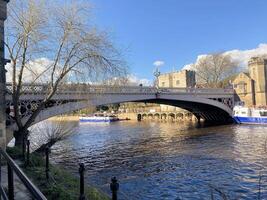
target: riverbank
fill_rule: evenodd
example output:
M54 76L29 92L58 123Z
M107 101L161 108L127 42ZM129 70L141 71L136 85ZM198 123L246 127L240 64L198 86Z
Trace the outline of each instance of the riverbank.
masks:
M47 120L51 121L79 121L79 116L77 115L62 115L58 116L52 117Z
M177 122L186 121L196 121L196 120L195 116L190 113L182 113L168 112L148 113L136 113L131 112L127 113L119 113L117 114L119 119L123 120L127 119L135 121L137 121L139 117L140 120L153 121L179 121ZM79 121L79 116L77 115L63 115L59 116L56 116L48 119L48 120L53 121Z
M47 198L49 200L59 199L70 200L79 198L79 179L75 177L70 173L55 165L49 165L49 180L46 179L45 168L45 161L41 154L35 153L30 154L30 165L26 167L23 165L20 166L21 168L31 180L40 190ZM110 198L105 194L99 191L95 188L90 186L85 186L85 195L86 199L95 200L109 200ZM14 147L12 148L7 148L8 153L13 159L17 159L21 156L21 151Z

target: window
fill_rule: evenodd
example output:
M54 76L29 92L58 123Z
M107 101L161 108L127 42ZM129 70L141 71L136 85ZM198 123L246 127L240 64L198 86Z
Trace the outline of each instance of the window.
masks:
M267 116L267 111L260 111L260 116Z
M238 88L242 94L243 93L246 94L247 92L247 84L245 83L239 83Z
M176 80L176 85L179 85L180 83L180 81L178 80Z
M161 83L163 88L165 86L165 82L164 82Z
M239 84L241 85L238 85L238 89L243 90L244 89L244 85L243 84Z

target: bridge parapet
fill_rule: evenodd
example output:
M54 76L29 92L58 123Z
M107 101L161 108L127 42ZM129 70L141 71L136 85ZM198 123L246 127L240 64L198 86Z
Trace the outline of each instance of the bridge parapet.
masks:
M204 119L218 121L228 120L232 114L232 108L234 104L234 91L231 89L185 88L162 88L139 86L114 86L98 85L76 84L61 84L56 93L50 101L45 104L45 108L43 109L34 123L38 122L53 116L70 112L92 106L96 106L116 103L129 102L140 102L155 103L171 105L183 108L193 113L197 116ZM46 96L49 91L49 85L45 84L22 84L22 90L19 102L20 113L23 120L26 121L30 115L34 112ZM7 84L6 102L7 126L16 129L14 118L12 95L12 84Z
M65 84L67 85L61 85L58 87L57 94L94 94L98 93L99 94L132 94L153 94L157 93L172 94L178 94L182 93L187 94L230 94L230 95L234 94L234 90L232 89L209 88L158 88L154 87L136 86L113 86L101 85L97 85L69 84L71 85ZM22 87L22 94L47 94L49 85L45 84L24 84ZM9 82L7 85L7 93L11 95L12 86Z

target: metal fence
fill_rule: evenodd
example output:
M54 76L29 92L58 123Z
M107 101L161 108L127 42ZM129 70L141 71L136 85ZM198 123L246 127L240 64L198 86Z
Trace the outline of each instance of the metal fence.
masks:
M1 197L5 200L14 200L14 172L28 190L34 199L39 200L46 200L46 198L40 191L27 177L18 166L6 152L1 148L0 149L0 197ZM8 180L8 192L6 192L2 184L1 179L1 173L2 163L3 165L2 159L6 160L7 168L8 174L7 172Z

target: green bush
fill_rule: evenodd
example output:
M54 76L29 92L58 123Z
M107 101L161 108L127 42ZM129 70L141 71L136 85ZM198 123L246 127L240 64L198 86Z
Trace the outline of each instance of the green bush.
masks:
M8 147L7 146L6 151L13 159L18 159L22 157L22 149L18 147Z

